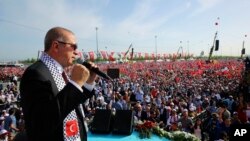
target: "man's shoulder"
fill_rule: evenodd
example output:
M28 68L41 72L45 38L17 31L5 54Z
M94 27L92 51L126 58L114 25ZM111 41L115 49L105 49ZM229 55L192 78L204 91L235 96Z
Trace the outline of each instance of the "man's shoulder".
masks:
M27 69L27 70L36 69L40 69L41 67L45 67L45 64L40 60L37 61L29 66Z
M44 70L48 68L46 66L43 62L39 60L37 61L36 62L32 64L28 67L27 68L24 73L24 74L30 72L42 72L46 71Z
M23 80L28 78L32 78L37 77L35 78L42 76L44 76L49 71L45 64L41 61L38 61L34 63L27 68L24 73L22 77L21 83L22 81Z

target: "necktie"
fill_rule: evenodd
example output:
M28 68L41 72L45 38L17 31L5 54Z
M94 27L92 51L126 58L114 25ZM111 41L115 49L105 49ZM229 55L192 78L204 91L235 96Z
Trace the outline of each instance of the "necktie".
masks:
M65 72L63 70L62 76L66 84L70 81L68 79Z

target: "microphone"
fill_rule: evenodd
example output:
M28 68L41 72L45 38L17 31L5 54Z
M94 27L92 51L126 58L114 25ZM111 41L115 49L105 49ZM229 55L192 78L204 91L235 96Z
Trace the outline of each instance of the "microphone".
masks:
M108 80L111 80L111 78L106 74L100 70L99 69L99 68L92 67L90 63L86 61L84 61L80 59L79 59L76 61L80 64L81 64L91 71L104 78Z

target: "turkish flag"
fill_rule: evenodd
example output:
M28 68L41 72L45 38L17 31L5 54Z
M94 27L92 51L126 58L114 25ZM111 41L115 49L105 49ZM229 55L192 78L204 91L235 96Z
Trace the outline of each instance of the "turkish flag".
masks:
M77 134L79 131L78 124L77 120L69 120L71 121L67 121L66 124L66 136L73 136L77 135Z
M89 51L89 56L91 61L94 61L95 59L95 55L93 51L91 51L90 53Z
M108 59L107 52L105 51L100 51L101 55L102 55L103 59Z
M109 55L109 61L115 61L115 60L114 56L115 52L111 52Z

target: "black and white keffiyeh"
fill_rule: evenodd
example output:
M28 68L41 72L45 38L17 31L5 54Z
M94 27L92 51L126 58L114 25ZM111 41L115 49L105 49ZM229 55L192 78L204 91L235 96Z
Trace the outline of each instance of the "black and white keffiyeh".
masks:
M80 137L80 133L79 128L77 116L75 110L72 110L66 117L63 122L63 125L64 141L81 141ZM47 54L45 53L43 53L40 59L47 66L50 71L53 78L59 91L60 91L64 88L66 84L63 77L62 76L63 68L52 58Z

